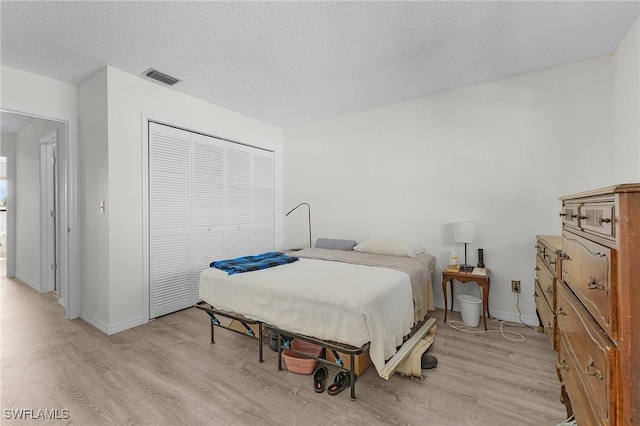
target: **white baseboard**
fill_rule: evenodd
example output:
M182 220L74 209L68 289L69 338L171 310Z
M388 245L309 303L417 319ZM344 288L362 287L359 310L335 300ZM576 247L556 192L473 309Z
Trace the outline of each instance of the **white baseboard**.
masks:
M539 321L536 315L521 315L516 311L507 312L489 309L491 316L496 319L518 323L521 322L528 325L537 327L539 325ZM444 302L438 302L434 304L437 308L444 309ZM460 308L458 303L454 303L453 307L453 311L460 312Z
M89 324L93 326L105 334L110 335L147 323L148 319L145 320L143 317L139 317L129 320L124 321L116 324L111 325L104 322L100 320L81 310L80 313L80 318Z
M539 321L536 315L521 315L517 312L507 312L492 310L490 310L490 313L493 318L506 321L519 323L521 322L528 325L536 327L539 326Z
M19 273L15 273L15 278L16 278L28 285L38 292L42 292L41 291L39 283L37 283Z
M116 324L110 325L108 328L108 332L107 334L111 335L132 328L145 324L150 321L142 317L138 317L133 319L124 321Z
M80 310L80 314L79 317L86 322L105 334L108 334L108 330L109 328L107 324L82 310Z

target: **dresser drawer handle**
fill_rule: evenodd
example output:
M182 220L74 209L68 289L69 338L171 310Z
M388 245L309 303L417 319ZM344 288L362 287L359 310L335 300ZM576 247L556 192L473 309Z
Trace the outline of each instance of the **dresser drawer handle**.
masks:
M553 290L552 287L548 287L544 290L548 293L552 293Z
M550 259L549 263L552 265L555 265L556 263L556 261L555 260L551 261Z
M563 252L561 255L561 260L571 260L568 254L567 254Z
M588 218L585 216L579 216L579 219L581 220L585 220Z
M574 219L579 217L578 216L577 214L576 214L572 214L570 217Z
M541 270L540 269L540 268L536 266L534 270L537 271Z
M561 315L565 316L567 315L563 308L564 307L559 307L557 311L556 310L556 315Z
M603 380L604 378L600 371L596 368L594 371L590 371L591 368L595 368L593 359L590 356L587 364L584 370L587 375L593 376L597 378L599 380Z
M590 289L604 290L605 289L604 285L597 283L596 279L593 277L591 277L591 278L588 284L587 283L587 288Z
M569 368L564 359L564 358L560 360L557 365L557 368L560 369L564 370L569 371Z
M559 216L562 217L566 216L566 213L562 212L561 213L560 211Z
M611 219L609 218L599 218L599 224L608 223L612 222L611 221Z

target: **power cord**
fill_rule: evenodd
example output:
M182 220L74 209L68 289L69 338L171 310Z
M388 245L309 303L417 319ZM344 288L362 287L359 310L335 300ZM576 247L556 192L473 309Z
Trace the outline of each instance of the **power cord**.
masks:
M556 425L557 426L577 426L577 422L574 417L574 415L571 416L562 422Z
M457 321L451 320L447 322L449 326L461 332L474 333L500 332L503 338L510 341L518 342L522 342L526 341L525 337L521 334L513 331L508 331L504 330L504 327L519 327L523 326L532 329L530 328L535 328L527 324L522 321L522 314L519 307L519 298L520 294L516 292L516 300L515 307L518 312L518 323L494 317L489 319L494 319L500 323L500 330L472 330L472 327L468 326L461 321ZM482 299L482 295L479 286L476 287L480 299ZM516 337L507 337L512 335Z
M510 341L519 342L523 342L527 339L521 334L513 331L504 330L505 321L500 321L500 329L482 330L472 330L472 327L469 326L460 321L451 320L446 323L452 328L459 331L469 333L483 333L500 332L503 338ZM512 335L516 337L508 337Z
M493 319L497 320L505 325L510 327L514 327L523 326L531 329L535 328L527 324L522 321L522 313L519 307L519 301L520 293L515 293L516 297L516 302L514 306L518 313L518 323L512 321L506 320L501 319L494 316ZM481 299L482 297L479 286L476 289ZM513 307L511 311L513 313Z

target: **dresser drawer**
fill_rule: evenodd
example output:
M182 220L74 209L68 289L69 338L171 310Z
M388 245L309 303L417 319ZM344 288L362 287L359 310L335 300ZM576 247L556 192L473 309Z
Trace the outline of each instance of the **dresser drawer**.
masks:
M536 255L548 268L551 273L559 279L561 272L562 239L560 235L538 235L536 245Z
M557 370L568 395L570 395L570 402L572 411L577 420L579 425L597 425L608 426L608 423L598 420L594 407L584 390L584 385L579 372L580 368L576 363L574 357L570 356L568 350L568 344L566 340L566 336L559 332L558 363Z
M598 421L593 424L615 424L615 418L616 398L615 391L617 383L615 374L616 368L616 346L593 320L591 316L566 285L562 284L558 287L557 318L559 341L559 348L560 370L564 380L567 375L567 382L574 381L573 385L567 387L572 395L583 394L588 402L588 407L592 412L593 417ZM579 424L592 424L590 422L580 418L581 413L574 407L574 411ZM571 386L578 389L569 390Z
M546 299L549 306L554 307L554 283L555 277L547 268L545 264L538 258L536 260L536 277L542 293L544 298Z
M562 208L561 216L563 225L567 225L577 227L579 226L579 212L580 204L564 204Z
M544 292L541 288L539 281L536 278L534 294L536 306L544 331L547 335L555 351L556 349L556 319L552 309L552 305L550 305L544 295Z
M580 221L580 226L582 229L609 237L614 237L614 204L585 204L580 207L580 213L579 217Z
M598 323L613 339L617 339L616 308L615 292L616 288L615 275L615 251L566 231L563 231L563 249L565 257L562 263L562 277Z

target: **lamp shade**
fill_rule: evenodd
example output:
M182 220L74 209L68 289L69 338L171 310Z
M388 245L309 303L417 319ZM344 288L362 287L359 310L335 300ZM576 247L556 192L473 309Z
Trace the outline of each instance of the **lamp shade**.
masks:
M476 222L466 221L462 222L454 222L454 241L460 243L471 243L475 242L476 232Z

